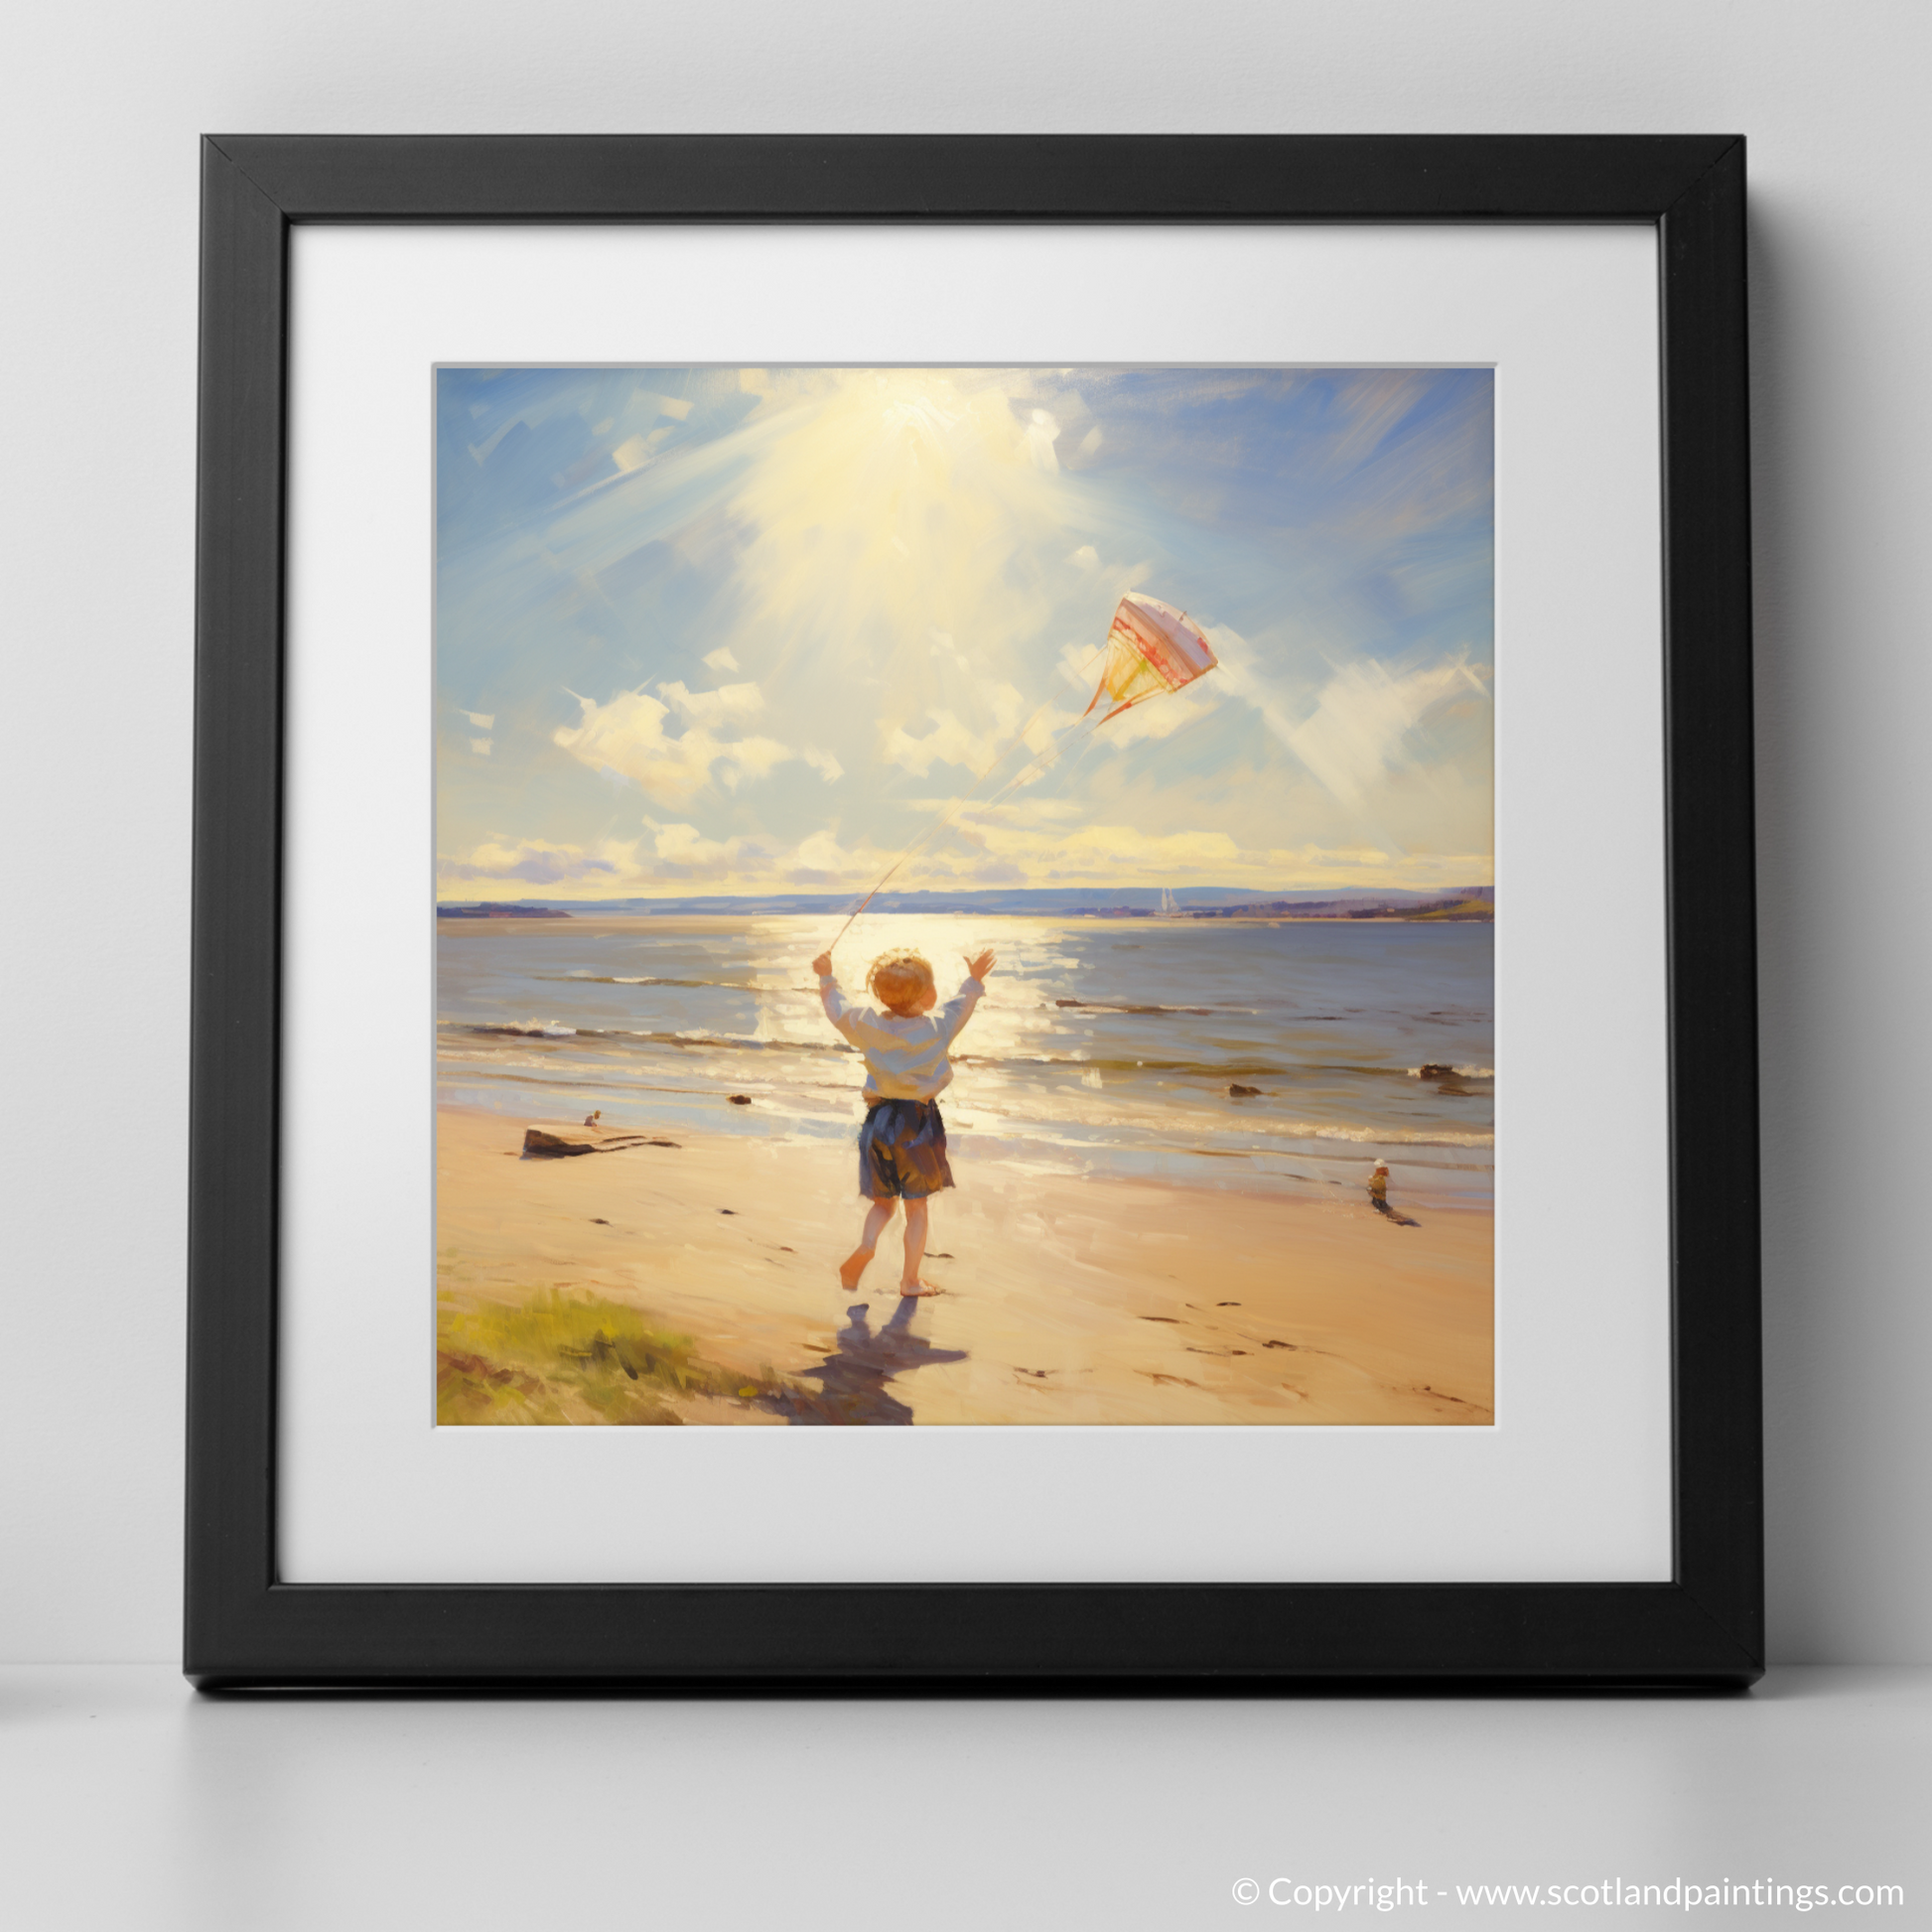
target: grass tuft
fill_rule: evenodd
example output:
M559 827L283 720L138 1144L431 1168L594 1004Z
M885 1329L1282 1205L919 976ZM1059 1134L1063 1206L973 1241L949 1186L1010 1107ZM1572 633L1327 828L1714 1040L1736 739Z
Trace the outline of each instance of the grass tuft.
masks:
M677 1425L682 1421L674 1405L677 1396L709 1396L744 1402L782 1398L785 1388L766 1368L758 1380L700 1358L690 1337L656 1326L644 1311L591 1293L549 1290L519 1305L439 1306L438 1327L438 1421L445 1425Z

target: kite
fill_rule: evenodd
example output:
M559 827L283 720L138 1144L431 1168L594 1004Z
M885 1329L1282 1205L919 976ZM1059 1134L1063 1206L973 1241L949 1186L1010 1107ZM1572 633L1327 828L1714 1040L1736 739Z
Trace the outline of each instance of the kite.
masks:
M1098 682L1083 715L985 803L996 803L1042 771L1071 745L1086 738L1124 712L1150 700L1178 691L1216 667L1218 661L1202 630L1183 613L1143 593L1129 593L1120 600L1101 654ZM835 944L904 864L944 830L1034 728L1053 702L1049 697L970 786L924 834L902 853L851 912L831 944Z
M1109 632L1098 687L1088 707L1088 715L1107 697L1115 701L1100 724L1147 700L1181 688L1217 666L1217 658L1200 629L1185 615L1151 597L1131 592L1122 598Z

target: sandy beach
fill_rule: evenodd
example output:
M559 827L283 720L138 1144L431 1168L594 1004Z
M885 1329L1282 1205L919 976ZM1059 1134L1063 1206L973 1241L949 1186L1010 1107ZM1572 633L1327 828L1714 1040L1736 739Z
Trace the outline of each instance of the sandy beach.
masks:
M561 1159L523 1159L524 1127L547 1122L448 1106L438 1111L439 1411L445 1423L1440 1425L1492 1422L1492 1215L1474 1208L1417 1210L1414 1226L1391 1223L1360 1198L1311 1198L1128 1178L1083 1178L975 1155L969 1135L951 1150L958 1186L935 1201L927 1278L946 1290L933 1300L900 1300L897 1222L856 1294L842 1291L836 1272L861 1219L851 1148L824 1143L650 1130L677 1145L637 1145Z

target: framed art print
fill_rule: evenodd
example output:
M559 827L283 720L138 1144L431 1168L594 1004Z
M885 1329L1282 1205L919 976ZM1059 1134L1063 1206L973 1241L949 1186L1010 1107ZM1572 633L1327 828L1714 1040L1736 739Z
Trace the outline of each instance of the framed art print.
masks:
M219 139L206 145L189 1672L201 1683L1497 1679L1613 1683L1747 1683L1760 1669L1741 141L1715 139Z
M1492 1421L1492 370L1480 368L443 367L437 368L438 1423L442 1426L1482 1426Z

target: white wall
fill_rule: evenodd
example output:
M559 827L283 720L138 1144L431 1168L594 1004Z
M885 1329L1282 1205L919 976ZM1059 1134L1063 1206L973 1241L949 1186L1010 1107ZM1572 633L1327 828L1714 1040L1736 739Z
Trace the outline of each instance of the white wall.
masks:
M0 1659L166 1659L178 1654L198 134L203 131L1103 130L1215 131L1744 131L1752 140L1773 1651L1783 1661L1932 1661L1932 1561L1920 1501L1932 1467L1932 1311L1918 1212L1929 1046L1921 999L1932 667L1917 567L1932 513L1932 256L1926 245L1923 76L1932 69L1932 12L1910 0L1276 0L982 2L970 11L854 0L812 11L757 0L654 10L628 0L295 5L286 0L80 0L12 17L0 196L5 196L0 530L6 532L4 815L15 849L1 1013L9 1027L0 1384Z

